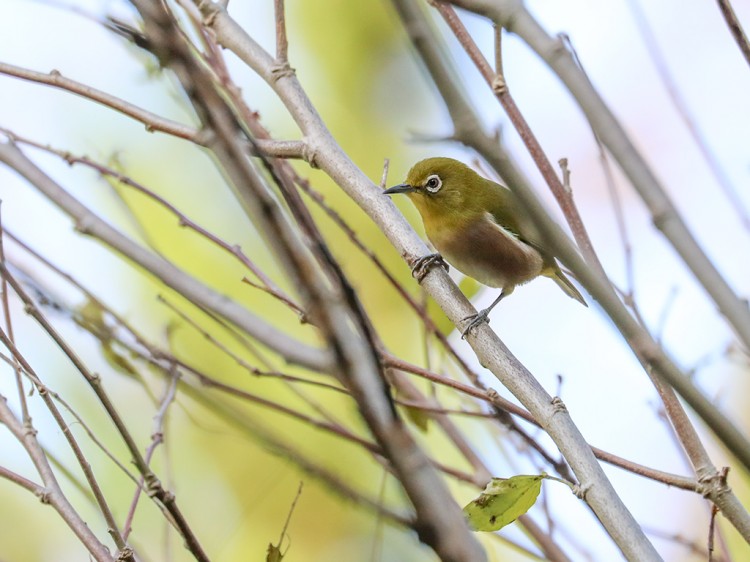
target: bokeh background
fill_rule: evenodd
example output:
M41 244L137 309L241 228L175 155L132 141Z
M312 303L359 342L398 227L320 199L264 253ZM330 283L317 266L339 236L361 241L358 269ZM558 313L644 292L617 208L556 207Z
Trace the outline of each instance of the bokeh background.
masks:
M747 295L750 284L750 232L742 220L750 207L749 70L713 2L567 1L534 0L528 5L550 33L566 32L591 79L646 156L704 249L739 294ZM413 535L379 523L373 515L332 494L262 442L259 427L309 455L353 485L393 506L404 503L393 482L360 450L287 417L237 402L226 403L225 415L185 394L170 409L165 445L154 460L157 471L172 488L208 553L217 561L262 560L268 543L277 541L300 480L306 482L289 527L288 560L433 560ZM286 0L291 64L331 131L356 164L378 183L385 158L390 159L389 184L401 182L411 164L425 156L449 155L472 163L474 155L449 142L413 142L417 136L447 137L452 131L444 107L416 58L389 1ZM519 289L493 313L491 326L551 393L559 393L590 443L661 470L689 474L689 468L660 413L655 393L631 353L596 306L586 309L566 298L549 281L539 280ZM40 142L114 164L164 197L210 231L241 247L286 289L291 291L207 156L185 141L143 131L144 127L112 111L58 90L0 75L0 126ZM148 336L222 380L249 385L253 391L303 410L308 407L276 381L256 380L156 299L160 293L195 315L195 310L100 245L75 233L72 223L12 172L0 166L2 225L83 283ZM0 0L0 61L48 73L52 69L165 116L188 123L195 121L173 80L94 20L108 14L133 17L126 2L45 2ZM653 226L636 193L614 169L633 252L634 291L641 313L668 351L732 420L749 427L747 358L705 294ZM568 157L576 200L605 268L619 287L627 284L624 250L594 138L578 107L545 65L515 37L505 40L504 64L510 90L551 160ZM110 222L297 337L317 341L289 310L239 281L246 273L234 260L193 233L179 227L173 217L143 197L111 185L92 172L28 148L36 163ZM99 343L73 323L69 313L86 304L82 297L12 243L6 242L8 257L64 306L48 314L117 398L133 431L146 447L164 381L135 365L143 380L104 357ZM704 546L708 532L709 506L698 497L607 467L616 488L668 560L702 559L670 536L676 535ZM9 482L0 481L0 560L7 562L82 560L86 554L54 512ZM420 363L425 355L420 324L364 256L317 210L318 221L391 351ZM100 408L71 366L12 300L17 343L51 387L63 393L117 455L127 458ZM583 559L615 560L619 555L589 512L560 485L545 483L544 496L561 542ZM448 42L454 62L488 129L496 128L553 210L554 204L507 119L458 45ZM421 296L405 265L368 218L320 172L300 165L299 169L417 297ZM684 104L741 202L739 207L725 196L670 98L647 47L637 14L647 22ZM234 79L275 139L299 138L297 129L269 88L227 53ZM514 439L486 431L480 420L458 420L498 477L541 469L518 452ZM143 498L135 521L134 542L151 561L190 559L153 505ZM229 11L267 49L274 50L272 0L232 0ZM120 519L132 498L132 484L78 432ZM68 468L76 468L58 430L32 397L41 442ZM0 463L32 476L32 466L5 430L0 432ZM305 389L329 411L361 429L351 402L337 395ZM426 430L419 437L443 461L461 462L436 431ZM64 486L102 537L105 530L85 496L64 478ZM492 42L491 26L467 15L463 20L489 56ZM750 550L724 525L736 561L750 556ZM485 537L497 560L526 559ZM486 306L496 295L466 283L477 307ZM11 369L1 365L0 393L15 396ZM733 471L730 485L747 501L746 475ZM396 203L420 233L419 215L405 199ZM750 1L734 1L738 19L750 27ZM453 484L459 503L469 501L477 491ZM501 534L528 545L522 533L512 525ZM451 334L460 352L475 365L469 347ZM712 449L717 466L727 463L721 450ZM535 507L531 515L544 525L545 511Z

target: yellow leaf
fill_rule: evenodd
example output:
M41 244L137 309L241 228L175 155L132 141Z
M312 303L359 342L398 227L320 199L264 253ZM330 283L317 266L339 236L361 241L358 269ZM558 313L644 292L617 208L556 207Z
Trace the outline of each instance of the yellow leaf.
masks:
M507 479L493 478L480 496L464 507L464 512L472 529L479 531L496 531L509 524L528 511L534 504L541 490L541 482L545 475L518 475Z

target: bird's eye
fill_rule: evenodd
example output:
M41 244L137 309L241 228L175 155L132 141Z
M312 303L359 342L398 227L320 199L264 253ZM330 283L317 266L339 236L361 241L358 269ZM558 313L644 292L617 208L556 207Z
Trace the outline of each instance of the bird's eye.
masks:
M427 178L427 180L425 184L425 188L431 193L436 193L441 189L442 185L442 181L438 175L432 175Z

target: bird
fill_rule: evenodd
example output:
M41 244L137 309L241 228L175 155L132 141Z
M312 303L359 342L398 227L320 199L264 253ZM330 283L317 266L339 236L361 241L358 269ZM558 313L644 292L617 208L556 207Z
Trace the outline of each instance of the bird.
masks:
M417 162L409 171L405 182L382 191L384 195L406 194L420 213L427 237L439 253L423 256L414 263L412 270L419 280L434 265L444 259L462 273L489 287L501 289L501 293L490 306L476 314L462 319L471 321L462 332L462 339L473 329L487 321L489 313L499 302L513 292L515 288L540 276L551 278L568 296L587 306L583 296L562 271L554 254L517 197L510 189L483 177L461 161L445 157L432 157Z

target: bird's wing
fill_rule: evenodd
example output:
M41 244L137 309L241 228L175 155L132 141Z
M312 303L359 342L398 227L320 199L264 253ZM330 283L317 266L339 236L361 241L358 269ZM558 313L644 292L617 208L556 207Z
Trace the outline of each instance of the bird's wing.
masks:
M536 227L534 223L514 194L507 188L494 184L496 191L493 195L496 203L492 205L491 215L495 222L507 232L511 234L517 239L533 247L544 256L550 255L544 244L544 238Z

